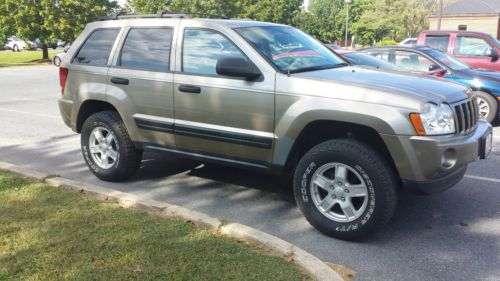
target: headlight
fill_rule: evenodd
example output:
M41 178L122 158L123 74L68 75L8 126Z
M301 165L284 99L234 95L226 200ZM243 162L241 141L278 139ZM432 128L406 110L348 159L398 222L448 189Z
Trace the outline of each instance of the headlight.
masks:
M454 113L450 106L446 104L442 104L438 105L432 103L428 103L424 105L423 111L419 114L411 114L410 118L416 130L419 135L437 135L452 134L456 132L455 128Z

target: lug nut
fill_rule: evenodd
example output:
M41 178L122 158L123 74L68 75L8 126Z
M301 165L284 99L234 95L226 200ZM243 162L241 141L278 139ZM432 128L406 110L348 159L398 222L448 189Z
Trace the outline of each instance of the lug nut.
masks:
M344 190L345 193L349 193L349 190L347 189Z
M343 197L340 199L343 201L345 201L345 198Z
M344 184L342 182L338 182L338 185L341 186Z
M332 198L335 199L337 198L336 195L332 195Z

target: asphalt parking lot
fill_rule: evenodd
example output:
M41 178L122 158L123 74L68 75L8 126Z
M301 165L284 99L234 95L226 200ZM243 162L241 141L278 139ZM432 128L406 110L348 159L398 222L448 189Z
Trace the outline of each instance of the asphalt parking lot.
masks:
M309 225L295 206L291 189L279 177L259 174L242 170L178 159L146 152L142 169L128 182L117 184L99 182L87 169L80 153L79 137L62 123L57 106L59 94L58 70L53 66L23 68L0 68L0 160L18 164L28 165L39 170L139 195L144 198L149 198L177 204L206 213L212 216L252 226L294 243L325 261L345 265L358 273L356 280L500 280L500 125L494 128L494 150L488 159L471 164L464 179L454 188L446 192L432 196L415 196L402 193L396 215L383 231L362 242L344 242L324 236Z

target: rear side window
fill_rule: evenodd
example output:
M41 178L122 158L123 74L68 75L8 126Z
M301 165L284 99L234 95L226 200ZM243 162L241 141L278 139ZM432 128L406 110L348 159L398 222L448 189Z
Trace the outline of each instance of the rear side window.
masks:
M95 31L90 35L81 48L73 60L74 64L87 65L100 66L106 66L114 43L119 32L119 29L100 29Z
M449 43L450 37L449 35L427 35L426 38L425 45L426 45L434 49L441 50L439 51L445 52L447 51Z
M156 71L169 71L170 54L173 30L170 28L132 28L128 34L122 50L119 65L126 68Z

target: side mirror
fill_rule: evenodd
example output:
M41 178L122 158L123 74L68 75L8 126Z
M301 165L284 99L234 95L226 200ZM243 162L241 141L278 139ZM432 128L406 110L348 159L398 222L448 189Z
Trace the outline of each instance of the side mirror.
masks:
M441 67L439 65L433 64L429 66L429 71L436 71L441 69Z
M225 76L236 77L244 78L249 81L255 80L262 75L260 71L252 64L246 60L241 58L229 57L224 58L220 58L217 62L216 69L217 74Z
M488 52L488 56L492 58L492 61L495 61L499 59L500 57L500 55L496 49L490 49Z
M71 46L65 46L64 49L64 53L67 53L70 47Z

